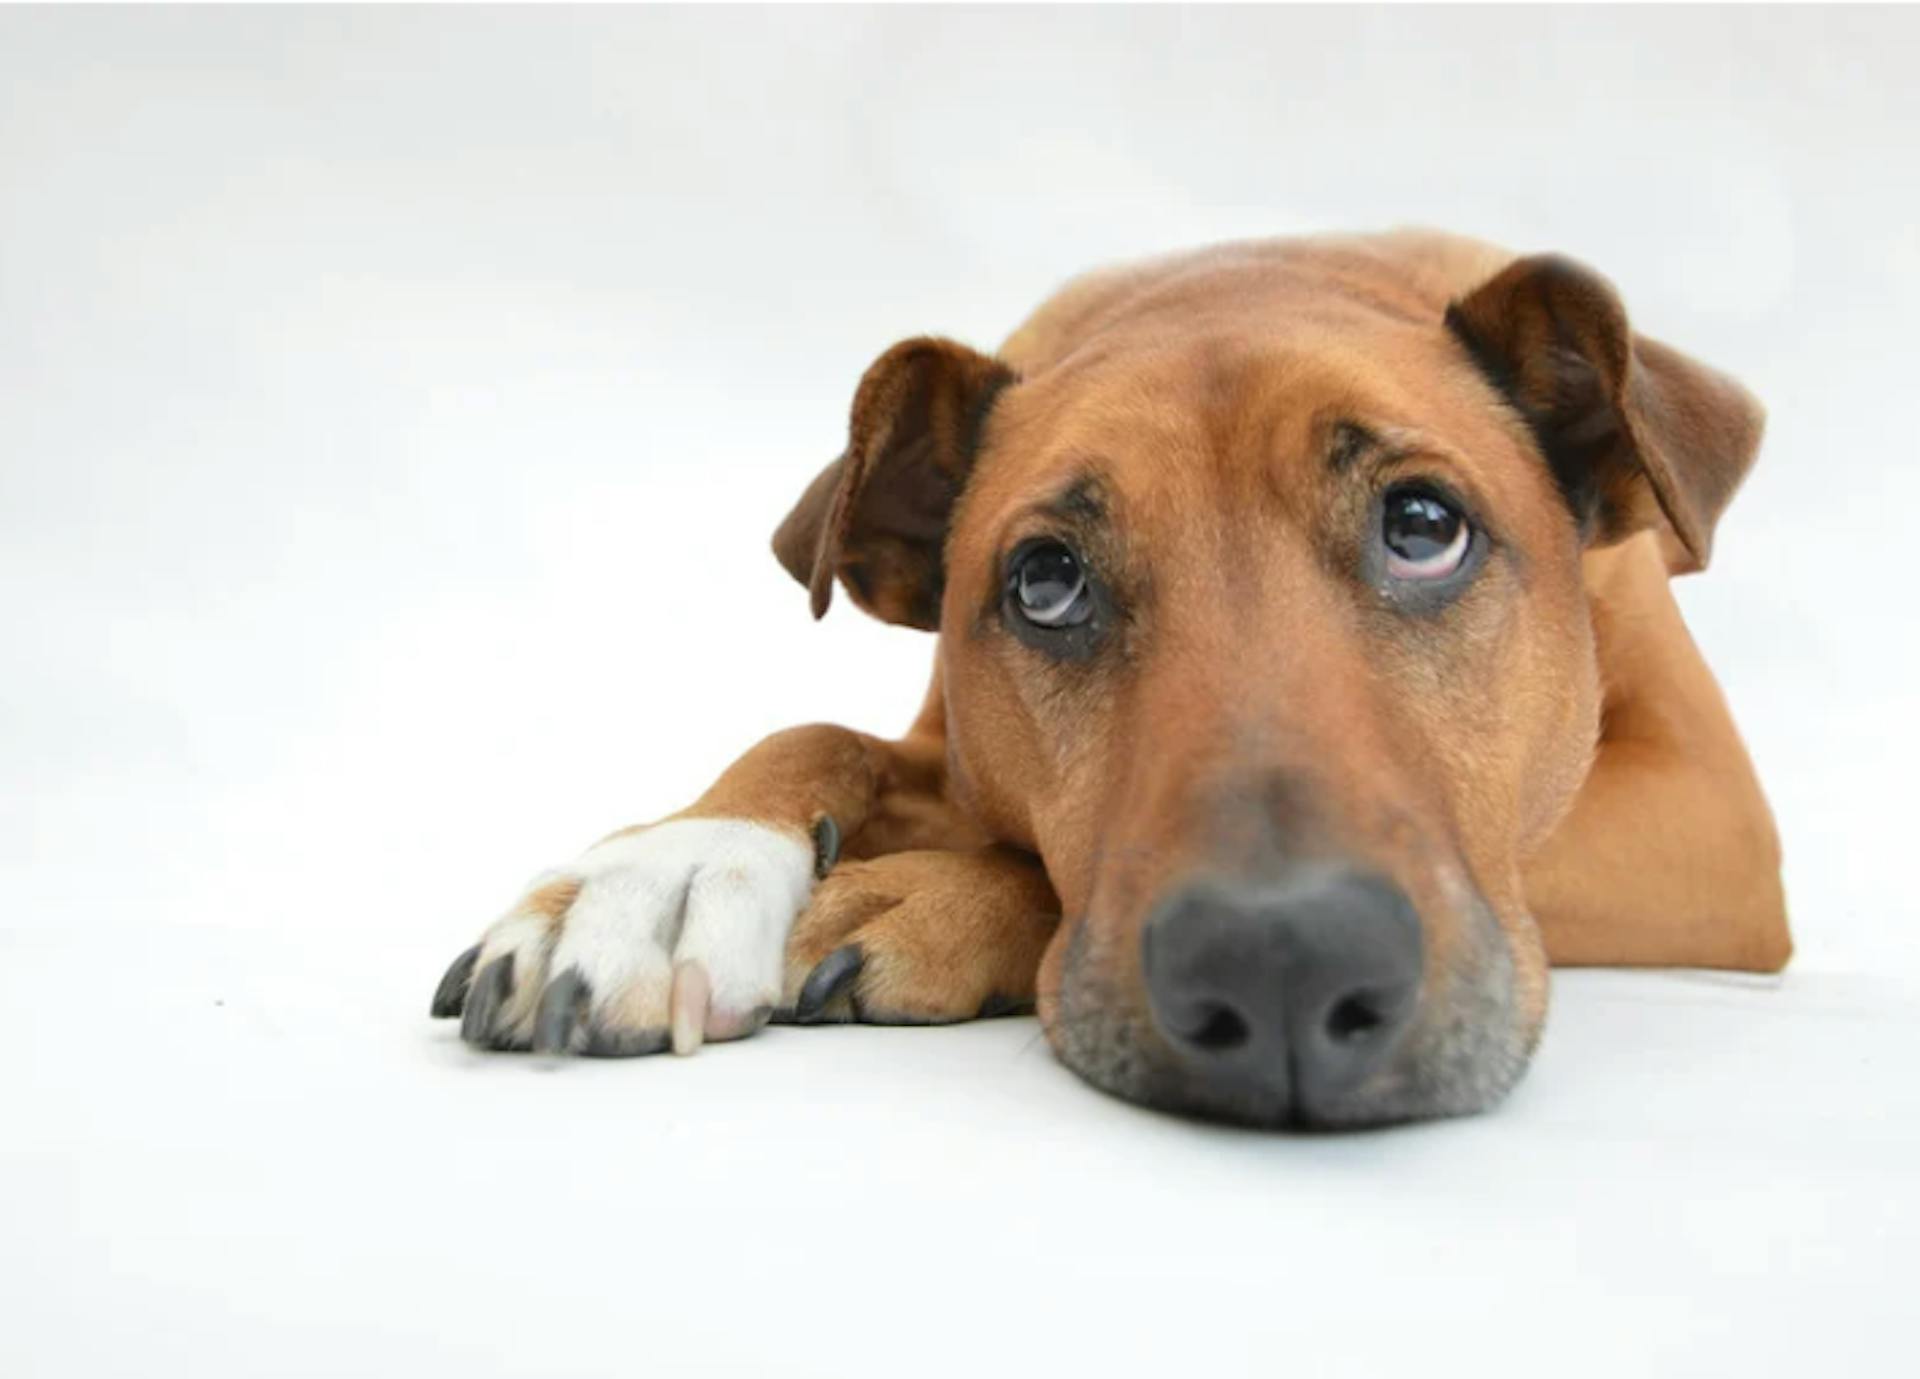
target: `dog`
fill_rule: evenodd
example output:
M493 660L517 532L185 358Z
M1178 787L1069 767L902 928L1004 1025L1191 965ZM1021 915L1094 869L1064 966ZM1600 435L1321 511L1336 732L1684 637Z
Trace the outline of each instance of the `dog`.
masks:
M933 1024L1035 1009L1057 1056L1095 1087L1164 1110L1255 1125L1334 1129L1476 1112L1497 1104L1526 1068L1546 1017L1549 963L1781 969L1791 954L1775 825L1740 736L1670 594L1669 578L1706 567L1716 524L1757 455L1764 412L1739 383L1632 329L1613 285L1583 265L1423 230L1239 243L1089 274L1056 293L991 356L942 338L913 338L884 352L857 385L844 453L816 477L774 536L774 552L824 615L837 582L870 615L937 633L932 684L916 723L896 742L825 724L779 732L743 756L688 810L611 836L535 884L446 973L431 1004L473 1047L620 1057L746 1037L770 1020Z

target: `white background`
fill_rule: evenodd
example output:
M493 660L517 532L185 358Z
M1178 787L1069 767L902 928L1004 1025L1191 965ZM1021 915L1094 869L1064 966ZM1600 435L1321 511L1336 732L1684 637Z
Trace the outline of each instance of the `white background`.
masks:
M0 13L0 1061L0 1370L9 1374L880 1373L1767 1372L1896 1367L1920 1241L1920 911L1911 894L1915 743L1913 321L1920 299L1915 13L1495 12ZM1519 1093L1492 1117L1362 1137L1304 1140L1203 1128L1108 1102L1055 1066L1030 1020L937 1031L778 1031L691 1059L565 1066L471 1056L423 1011L438 972L530 874L619 825L677 808L766 730L820 718L894 731L918 705L929 643L839 607L820 626L765 549L773 524L839 443L854 380L892 339L934 329L988 348L1061 278L1105 259L1232 236L1421 222L1584 257L1618 281L1640 326L1743 377L1772 409L1765 455L1683 604L1747 731L1782 826L1800 957L1782 983L1672 974L1563 977L1545 1049Z

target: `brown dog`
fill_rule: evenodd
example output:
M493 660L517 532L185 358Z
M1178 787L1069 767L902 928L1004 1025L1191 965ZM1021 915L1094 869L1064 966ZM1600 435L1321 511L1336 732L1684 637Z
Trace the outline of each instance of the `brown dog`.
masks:
M1427 233L1232 245L1081 278L1048 301L992 358L936 338L905 341L879 358L857 388L846 452L815 480L775 537L775 551L825 613L835 579L872 615L940 633L932 687L916 725L897 743L825 725L782 732L753 749L682 815L615 835L530 890L447 975L433 1005L479 1047L622 1054L742 1036L771 1017L947 1022L1036 1004L1059 1056L1093 1084L1145 1103L1261 1124L1350 1125L1481 1110L1521 1074L1545 1018L1548 961L1779 969L1790 954L1773 823L1742 744L1667 588L1668 576L1704 567L1714 525L1755 457L1763 413L1735 382L1631 331L1612 287L1582 266Z

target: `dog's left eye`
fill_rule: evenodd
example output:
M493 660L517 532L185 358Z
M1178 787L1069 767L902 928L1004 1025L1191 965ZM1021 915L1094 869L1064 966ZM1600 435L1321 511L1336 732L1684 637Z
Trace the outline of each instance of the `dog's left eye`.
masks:
M1397 580L1430 581L1445 578L1459 569L1467 553L1471 538L1471 526L1458 509L1444 499L1423 488L1403 487L1388 491L1382 511L1381 539L1385 547L1387 573Z
M1092 602L1084 569L1075 553L1061 542L1051 540L1036 542L1016 556L1010 574L1011 593L1023 619L1039 627L1053 629L1073 627L1085 623L1092 614Z

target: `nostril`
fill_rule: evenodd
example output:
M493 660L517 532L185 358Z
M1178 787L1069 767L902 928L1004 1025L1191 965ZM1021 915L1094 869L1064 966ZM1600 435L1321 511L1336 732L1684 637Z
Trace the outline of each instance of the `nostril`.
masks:
M1356 992L1343 997L1330 1010L1326 1020L1326 1032L1333 1041L1340 1044L1352 1044L1361 1042L1379 1030L1387 1021L1378 1001L1368 993Z
M1199 1048L1213 1052L1224 1052L1238 1048L1247 1042L1250 1031L1245 1019L1230 1007L1215 1003L1203 1008L1198 1026L1187 1037L1187 1041Z

